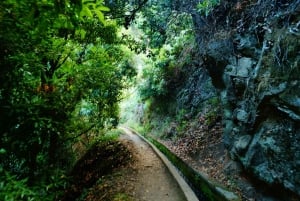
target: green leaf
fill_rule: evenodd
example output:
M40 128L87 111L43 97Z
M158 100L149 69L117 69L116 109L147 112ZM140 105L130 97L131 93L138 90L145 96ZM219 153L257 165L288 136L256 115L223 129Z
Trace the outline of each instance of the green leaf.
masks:
M95 10L95 12L99 20L104 24L105 24L105 19L103 13L97 10Z
M80 16L81 18L85 17L89 17L92 18L93 16L92 12L91 11L88 7L84 6L83 5L82 11L81 9Z
M94 4L94 0L83 0L83 2L82 2L84 5L89 4Z
M76 35L80 36L80 39L84 39L86 35L86 31L83 29L78 29L80 30L76 30Z
M109 12L110 10L111 9L107 7L100 5L102 6L96 6L97 10Z

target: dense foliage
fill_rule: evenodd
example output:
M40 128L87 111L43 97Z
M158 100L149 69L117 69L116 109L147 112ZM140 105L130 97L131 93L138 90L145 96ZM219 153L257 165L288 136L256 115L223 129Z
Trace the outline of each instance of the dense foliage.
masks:
M110 9L104 5L104 1L72 0L45 0L41 1L29 0L5 0L0 3L0 18L1 22L0 33L1 54L0 63L0 150L0 175L0 200L14 200L24 198L29 200L50 192L65 184L63 174L72 164L72 147L79 137L92 129L98 130L118 125L118 102L120 98L120 91L124 86L126 76L135 75L126 61L129 56L120 46L120 41L117 35L118 25L112 20L106 20L103 15ZM31 186L38 183L43 190L37 195L34 190L28 190L27 185Z
M194 42L195 44L193 33L192 25L190 15L177 13L170 17L170 23L166 29L165 38L165 43L160 47L151 49L152 55L146 62L142 75L142 79L139 85L138 85L140 93L142 99L147 99L153 97L167 96L170 97L178 85L182 84L184 71L188 69L188 63L192 62L193 56L193 50L195 47Z

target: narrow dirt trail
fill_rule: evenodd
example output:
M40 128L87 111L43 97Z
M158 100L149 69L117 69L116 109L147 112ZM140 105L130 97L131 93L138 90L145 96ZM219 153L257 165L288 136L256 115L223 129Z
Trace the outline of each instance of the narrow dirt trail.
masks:
M125 134L120 137L120 140L133 150L135 161L131 172L129 173L135 176L129 176L133 179L129 182L132 187L131 194L136 201L187 201L181 189L165 165L155 153L149 145L137 136L128 130L124 130Z

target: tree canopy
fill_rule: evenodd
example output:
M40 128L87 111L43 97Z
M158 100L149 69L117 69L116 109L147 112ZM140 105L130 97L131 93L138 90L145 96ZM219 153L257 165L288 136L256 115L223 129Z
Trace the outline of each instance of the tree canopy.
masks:
M72 147L79 137L92 129L99 130L118 125L118 103L121 89L126 85L125 77L130 75L134 71L127 61L130 55L122 46L122 42L117 33L119 24L114 20L105 18L106 13L110 11L103 0L92 1L86 0L45 0L41 1L29 0L6 0L0 2L0 18L1 22L0 33L0 82L0 158L1 186L5 185L8 192L13 181L28 178L28 184L32 185L44 179L45 184L50 182L50 177L56 169L67 170L72 164ZM25 196L26 192L14 196L12 192L0 193L0 199L9 200L10 194L15 200L20 196ZM53 190L48 188L44 193ZM34 195L28 193L29 197Z

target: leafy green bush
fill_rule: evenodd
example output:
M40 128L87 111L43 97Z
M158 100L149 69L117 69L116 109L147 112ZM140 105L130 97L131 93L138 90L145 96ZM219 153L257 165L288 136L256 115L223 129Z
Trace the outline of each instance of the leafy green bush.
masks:
M221 103L219 97L214 97L210 99L209 99L206 106L208 108L210 108L208 112L205 115L205 124L209 126L210 126L215 123L216 123L217 119L221 116Z
M35 191L28 187L27 183L27 179L25 179L17 180L16 176L13 176L6 172L2 169L1 171L0 169L0 200L7 201L23 200L30 201L39 200L38 195Z
M187 14L175 14L170 16L170 21L166 30L166 39L165 44L158 49L152 51L153 56L149 58L146 63L147 64L144 68L142 78L140 82L139 88L142 99L155 98L160 98L165 96L170 98L177 86L179 86L184 78L184 71L186 67L190 64L193 58L193 51L195 47L195 41L194 34L192 30L193 25L191 16Z
M64 173L59 170L52 171L52 175L46 183L39 183L35 185L29 185L28 178L22 179L18 178L17 176L12 174L8 171L4 170L0 165L0 200L7 201L14 201L18 200L31 201L41 201L39 200L51 201L55 200L59 195L63 193L68 184L68 180Z
M206 15L204 16L208 16L211 11L212 11L214 7L220 4L220 0L204 0L200 2L197 5L197 9L200 13Z
M159 70L157 69L149 69L144 71L145 72L144 76L149 76L149 79L145 80L144 81L140 83L139 89L141 94L142 99L147 99L153 97L158 97L166 94L166 92L165 85L166 85L165 81L161 75L156 75L158 74L154 72Z

